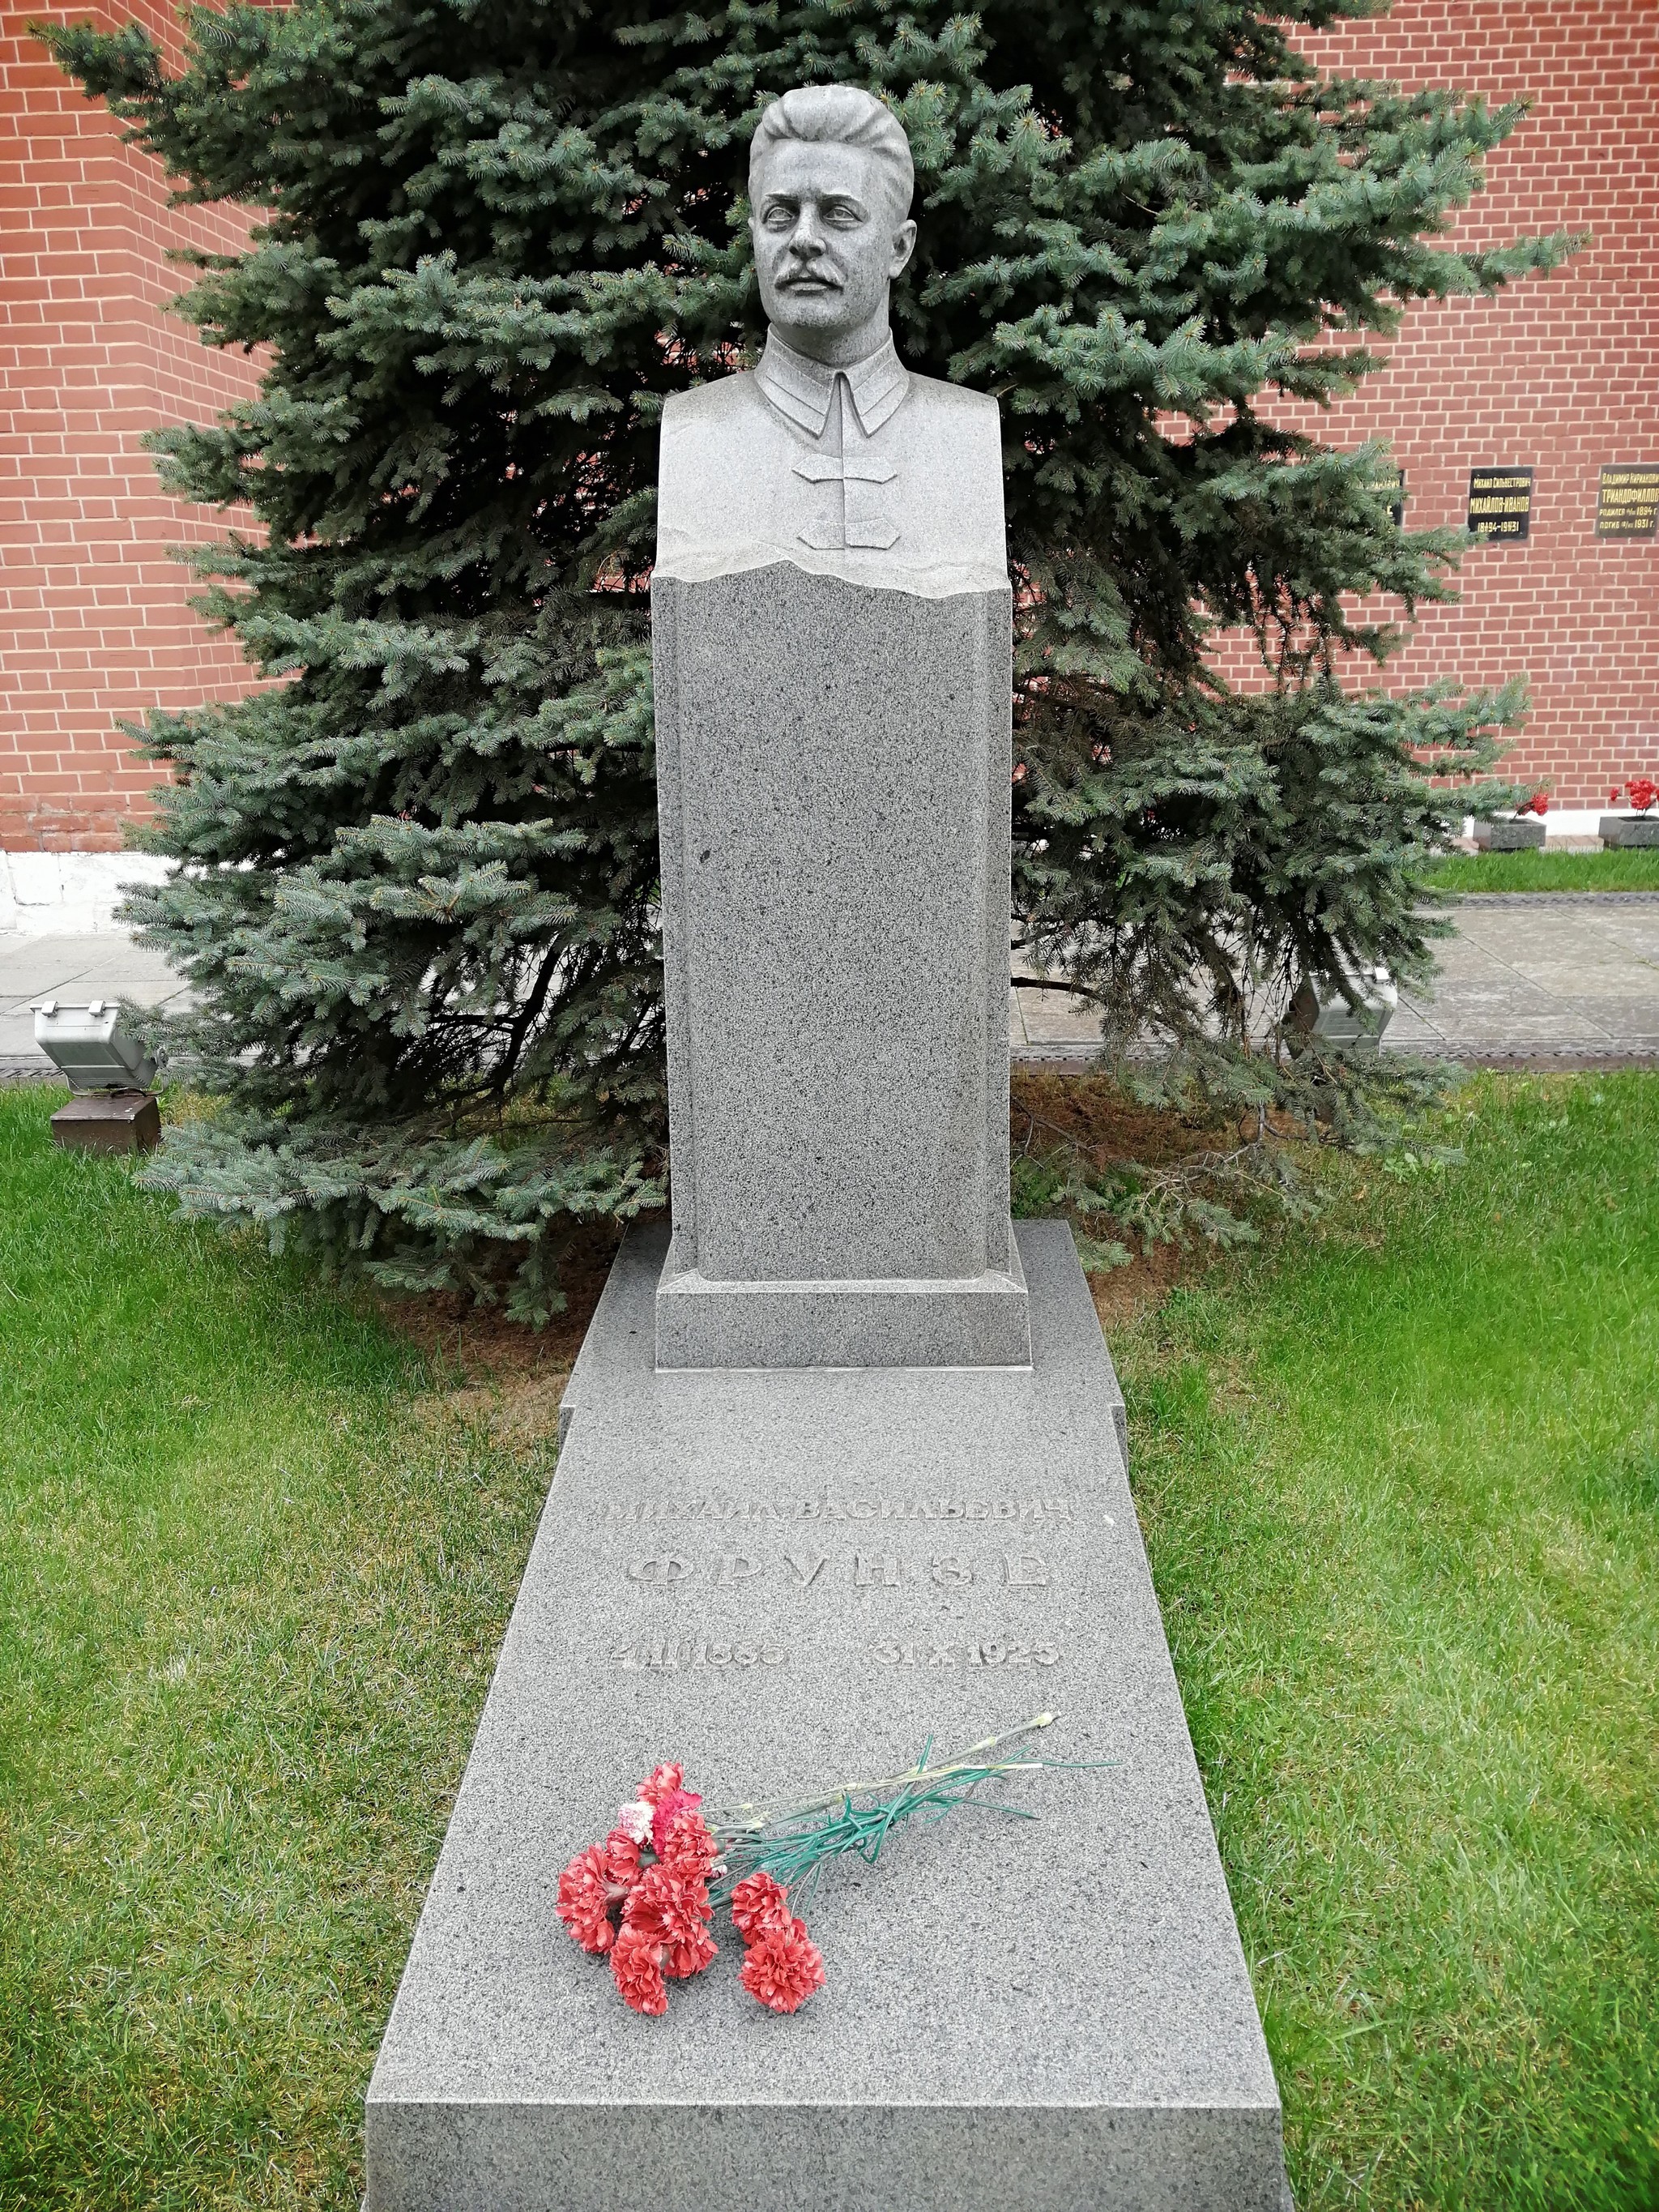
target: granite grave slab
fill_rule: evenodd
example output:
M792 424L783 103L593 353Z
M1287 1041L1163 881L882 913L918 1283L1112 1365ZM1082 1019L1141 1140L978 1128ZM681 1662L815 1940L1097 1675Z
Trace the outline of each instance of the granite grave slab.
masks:
M1279 2101L1139 1535L1119 1444L1121 1398L1067 1229L1032 1224L1018 1230L1033 1304L1030 1370L711 1373L657 1370L653 1309L665 1237L636 1233L620 1257L568 1391L568 1438L368 2094L368 2212L613 2212L617 2203L658 2203L682 2212L829 2206L852 2212L1280 2212L1285 2197ZM712 1801L731 1802L903 1768L929 1736L952 1750L1045 1709L1063 1716L1041 1741L1048 1755L1114 1765L1026 1778L1007 1791L1036 1821L966 1813L902 1836L873 1870L847 1862L828 1873L810 1917L830 1979L797 2015L775 2019L739 1990L736 1940L653 2021L624 2009L604 1967L574 1948L554 1915L558 1872L659 1757L682 1758Z

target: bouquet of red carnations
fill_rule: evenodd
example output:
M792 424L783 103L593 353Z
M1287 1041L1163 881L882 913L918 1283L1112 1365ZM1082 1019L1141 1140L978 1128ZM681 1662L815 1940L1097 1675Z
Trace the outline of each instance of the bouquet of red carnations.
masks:
M726 1904L746 1949L740 1979L744 1989L775 2014L793 2014L826 1979L823 1959L790 1904L791 1893L809 1897L823 1869L832 1858L851 1851L873 1865L889 1836L919 1812L942 1814L969 1802L1020 1819L1035 1818L1028 1810L978 1797L979 1787L992 1779L1065 1762L986 1756L1052 1723L1056 1716L1044 1713L1003 1735L984 1739L956 1758L930 1765L931 1737L915 1765L902 1774L847 1784L817 1796L777 1807L742 1806L706 1816L701 1796L686 1789L682 1765L660 1764L620 1812L611 1834L570 1862L560 1877L556 1910L574 1941L590 1954L608 1957L617 1990L634 2010L653 2017L666 2013L668 1982L696 1975L717 1955L712 1927L716 1904Z
M620 1808L618 1823L602 1844L590 1847L565 1869L559 1883L556 1912L582 1949L608 1957L618 1992L634 2010L653 2017L667 2011L666 1982L701 1972L716 1956L709 1882L726 1872L718 1841L703 1818L701 1796L685 1790L680 1764L659 1765L641 1788L638 1800ZM750 1993L775 2013L792 2013L825 1980L823 1962L802 1922L789 1911L787 1892L769 1873L757 1870L736 1882L728 1894L732 1919L748 1949L739 1979Z

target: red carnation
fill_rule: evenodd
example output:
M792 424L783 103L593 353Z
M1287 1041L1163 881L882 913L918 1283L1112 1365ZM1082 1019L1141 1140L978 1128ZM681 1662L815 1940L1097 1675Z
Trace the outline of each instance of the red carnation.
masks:
M743 1986L763 2004L779 2014L792 2014L826 1980L823 1962L801 1921L795 1919L786 1927L768 1926L760 1929L748 1949L740 1975Z
M662 1960L662 1970L667 1978L688 1978L704 1970L717 1956L717 1945L707 1925L702 1923L691 1939L670 1943L665 1948Z
M732 1918L747 1944L754 1942L758 1935L769 1927L787 1929L792 1925L786 1890L769 1874L756 1871L737 1884L731 1895Z
M662 1864L684 1878L705 1879L719 1856L720 1847L694 1802L681 1806L673 1817L665 1823L657 1848Z
M630 2008L649 2016L661 2016L667 2010L667 1995L660 1963L661 1945L651 1936L625 1927L617 1937L611 1954L611 1967L617 1989Z
M679 1763L659 1765L647 1781L641 1785L639 1795L641 1801L655 1807L667 1793L680 1790L684 1778L684 1768Z
M669 1829L681 1815L699 1807L702 1799L696 1794L676 1788L665 1793L656 1800L653 1818L653 1844L659 1857L664 1855L665 1840Z
M632 1932L650 1936L659 1944L696 1944L705 1929L710 1916L707 1889L700 1880L684 1881L661 1865L647 1869L628 1894L623 1913L624 1926Z
M629 1893L627 1885L612 1878L605 1846L592 1846L568 1865L559 1880L556 1911L579 1945L592 1954L602 1954L612 1948L616 1931L610 1916L614 1906Z
M625 1829L618 1827L606 1838L603 1849L611 1880L629 1888L640 1877L641 1845Z

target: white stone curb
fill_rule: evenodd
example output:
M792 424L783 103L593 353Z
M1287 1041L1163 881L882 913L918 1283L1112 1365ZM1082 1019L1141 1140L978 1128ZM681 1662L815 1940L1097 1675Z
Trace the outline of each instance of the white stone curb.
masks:
M0 932L33 936L101 934L129 935L129 928L115 920L115 910L131 884L164 882L173 864L158 856L130 853L0 852Z

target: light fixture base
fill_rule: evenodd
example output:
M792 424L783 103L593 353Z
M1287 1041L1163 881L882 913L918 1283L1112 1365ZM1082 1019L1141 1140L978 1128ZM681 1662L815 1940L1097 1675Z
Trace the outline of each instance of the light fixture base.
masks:
M146 1153L156 1148L161 1137L159 1104L154 1094L144 1091L119 1091L77 1095L52 1116L51 1126L55 1143L67 1149L104 1153Z

